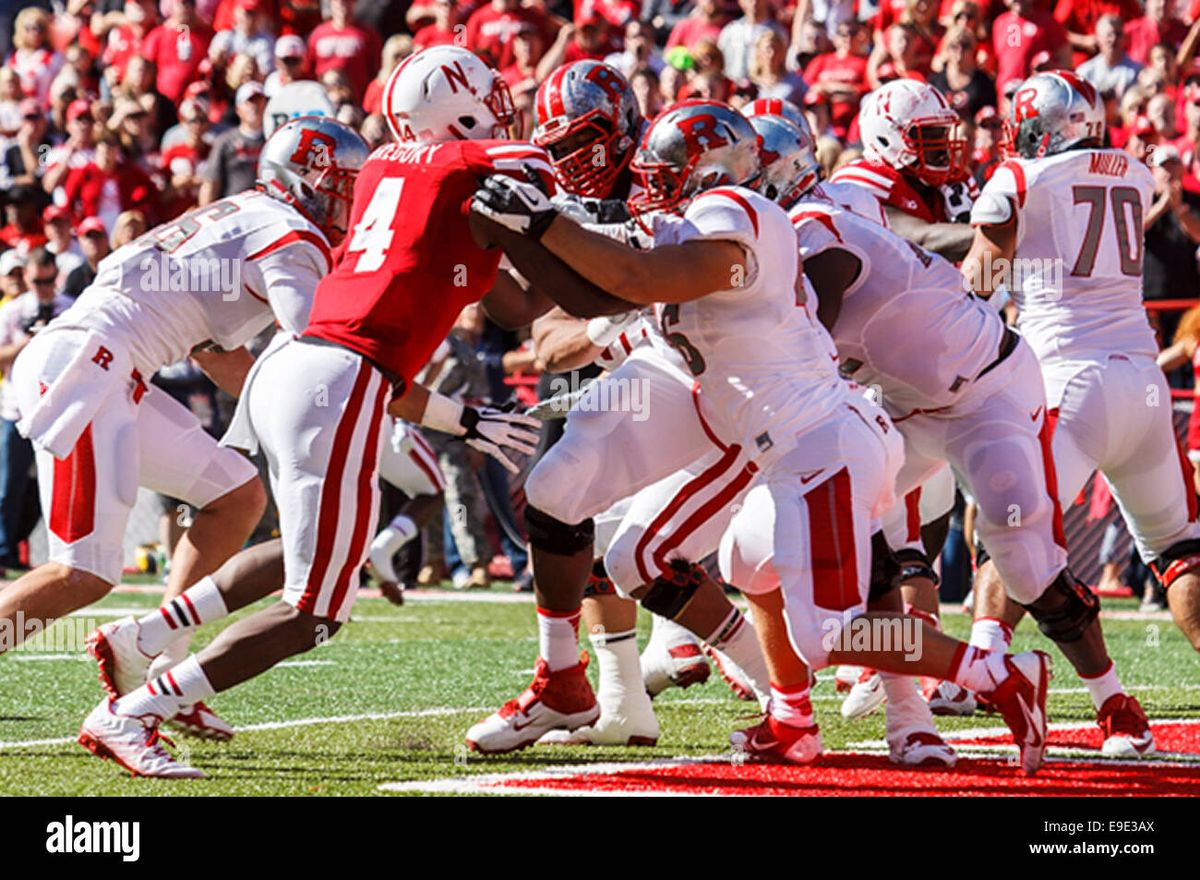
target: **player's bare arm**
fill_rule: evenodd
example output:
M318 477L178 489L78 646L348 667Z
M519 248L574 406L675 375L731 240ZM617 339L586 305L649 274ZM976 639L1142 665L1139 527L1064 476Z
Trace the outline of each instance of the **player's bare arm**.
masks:
M862 268L862 261L849 251L838 248L830 248L803 262L803 271L818 293L817 317L826 329L832 330L837 321L845 292L857 279Z
M953 262L958 262L964 259L971 247L974 235L971 226L957 223L927 223L890 205L883 205L891 229L899 235L920 246Z
M970 250L963 261L962 267L964 275L972 280L975 295L989 299L1001 284L993 271L984 271L984 267L997 267L1008 265L1015 254L1017 230L1016 218L1014 213L1006 222L999 224L984 224L975 227L974 238Z
M587 325L567 313L558 306L532 323L532 338L535 350L547 369L552 372L565 372L583 367L593 362L604 349L591 341L587 333Z
M642 305L691 301L734 286L733 279L744 277L747 262L742 248L732 241L716 240L692 241L677 245L664 245L645 251L637 251L598 233L585 229L567 218L557 217L541 239L547 249L576 269L587 279L624 300Z
M473 210L469 219L473 237L483 247L500 246L523 279L537 279L536 283L522 284L513 278L513 287L505 284L493 288L482 301L485 310L494 321L509 329L527 326L557 303L569 314L584 318L623 313L630 308L630 304L611 295L585 279L576 271L552 255L535 241L512 231Z
M204 373L222 390L235 397L240 396L247 375L255 359L244 346L229 352L208 349L202 349L194 352L191 357Z

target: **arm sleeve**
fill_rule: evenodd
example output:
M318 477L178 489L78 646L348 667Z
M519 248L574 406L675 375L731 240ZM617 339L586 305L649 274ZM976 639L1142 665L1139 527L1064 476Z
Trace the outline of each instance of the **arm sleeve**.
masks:
M267 300L280 326L286 331L297 334L303 331L307 324L317 284L326 273L326 266L324 258L315 246L307 242L296 241L254 262L261 275Z
M972 209L971 225L984 225L994 223L1003 215L1005 201L1009 204L1017 219L1017 235L1016 242L1019 246L1024 233L1023 210L1026 199L1027 189L1024 170L1019 164L1010 160L1000 165L989 180L976 200Z

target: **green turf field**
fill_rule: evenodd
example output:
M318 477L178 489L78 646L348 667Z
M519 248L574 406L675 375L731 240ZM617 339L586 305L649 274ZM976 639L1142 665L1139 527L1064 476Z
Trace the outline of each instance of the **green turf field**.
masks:
M536 649L532 604L456 601L449 590L444 600L435 597L397 608L375 598L359 599L352 622L330 643L212 701L212 706L241 730L230 744L212 744L177 738L185 760L206 770L207 780L180 782L132 779L113 763L98 761L73 742L81 720L101 696L94 665L82 651L19 651L0 658L0 795L378 795L381 783L537 768L554 765L728 752L728 732L745 725L755 705L735 700L715 672L706 685L667 692L655 700L662 731L658 747L638 750L538 747L507 757L468 756L460 745L467 726L518 693L530 679ZM1166 617L1150 618L1108 619L1104 627L1123 678L1152 718L1200 719L1200 660ZM1059 654L1027 622L1018 630L1016 648L1042 647L1054 654L1057 674L1049 706L1052 722L1088 722L1094 717L1088 697ZM883 736L883 712L853 724L842 721L831 681L823 680L813 693L826 749ZM154 593L117 593L82 614L101 621L158 603ZM938 720L942 730L999 725L995 716ZM944 620L951 633L966 635L970 621L962 614L948 614ZM1133 612L1135 601L1106 601L1107 612ZM213 638L219 624L202 629L198 644ZM648 635L648 617L640 620L643 644Z

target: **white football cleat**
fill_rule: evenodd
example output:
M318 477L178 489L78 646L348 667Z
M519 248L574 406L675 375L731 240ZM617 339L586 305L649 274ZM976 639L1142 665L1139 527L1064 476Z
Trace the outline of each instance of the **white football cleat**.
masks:
M928 705L932 714L942 716L958 716L963 717L975 715L977 707L976 696L969 690L953 682L943 680L939 683L929 696Z
M1052 677L1052 666L1050 656L1041 651L1032 651L1014 655L1005 655L1005 665L1009 674L994 691L983 695L994 705L1011 731L1015 744L1019 747L1021 767L1027 775L1033 775L1041 767L1047 739L1047 723L1046 704L1049 682Z
M600 708L585 673L588 655L583 653L578 666L551 672L543 659L538 658L533 682L520 696L508 702L498 711L469 729L465 740L469 750L487 754L500 754L524 748L536 742L548 731L561 728L571 730L595 723L600 715Z
M1098 711L1098 723L1105 735L1101 750L1104 756L1112 758L1135 759L1154 754L1156 748L1147 718L1137 699L1122 693L1110 696Z
M769 698L769 693L761 694L756 690L753 680L741 666L729 656L705 643L701 643L702 651L715 665L718 672L737 698L744 701L758 701L764 708Z
M198 769L181 764L161 746L160 740L174 745L159 733L157 716L131 716L119 714L112 710L112 700L105 698L88 716L81 727L78 742L98 757L112 760L136 776L167 778L202 778L206 775Z
M841 714L848 720L856 720L866 717L882 706L886 699L886 693L881 676L873 670L864 669L859 678L843 701L841 707Z
M956 764L957 756L953 748L944 741L936 731L925 727L908 727L888 734L889 758L894 764L911 767L951 768Z
M655 625L650 639L640 657L640 662L646 691L652 698L670 687L679 687L685 689L691 685L704 683L710 675L709 663L702 653L698 640L689 632L678 625L665 626Z
M652 709L647 717L632 717L617 710L611 711L602 707L600 718L595 723L571 731L560 729L550 730L538 740L538 745L588 745L611 746L654 746L657 742L660 732L658 723Z
M133 616L128 616L101 626L91 632L85 642L88 653L97 661L100 681L105 691L114 698L131 692L144 684L151 664L154 658L143 653L137 644L140 627Z
M183 708L172 718L166 721L164 725L191 736L212 741L228 741L233 738L235 732L233 727L221 718L202 701Z

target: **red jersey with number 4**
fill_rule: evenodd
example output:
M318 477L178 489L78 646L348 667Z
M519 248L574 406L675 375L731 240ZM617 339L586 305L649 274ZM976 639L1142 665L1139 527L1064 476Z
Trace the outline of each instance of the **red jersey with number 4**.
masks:
M525 164L539 172L553 192L552 171L544 150L522 142L482 140L418 144L388 144L374 151L357 176L348 237L339 250L335 268L318 287L306 335L327 339L359 353L409 383L448 333L463 307L480 299L493 286L501 257L500 249L483 250L474 243L468 224L469 202L484 175L504 172L520 177Z

